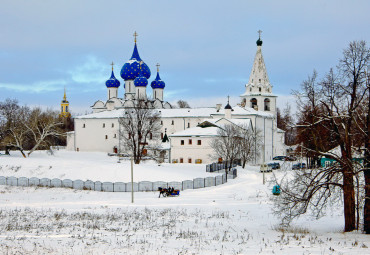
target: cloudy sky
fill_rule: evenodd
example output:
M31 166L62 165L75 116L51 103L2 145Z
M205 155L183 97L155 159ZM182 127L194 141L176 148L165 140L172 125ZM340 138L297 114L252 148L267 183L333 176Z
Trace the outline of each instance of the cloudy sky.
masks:
M76 113L84 113L97 99L106 99L105 81L110 77L111 61L115 63L115 76L123 83L119 73L122 66L131 56L134 42L132 34L138 32L138 48L141 57L153 71L149 81L155 78L155 64L160 63L161 78L166 82L165 99L171 102L181 99L189 101L192 106L204 106L226 101L226 96L230 94L233 105L239 101L238 96L243 93L251 70L256 49L257 30L262 29L263 52L270 80L274 87L273 92L279 96L279 106L290 100L291 89L298 89L302 81L315 69L322 75L336 65L344 47L352 40L369 40L370 11L370 0L344 1L340 0L280 1L273 0L269 1L230 0L226 1L202 0L193 1L153 0L148 1L98 0L1 0L0 19L0 101L9 98L17 98L22 104L46 106L58 109L65 86L72 111ZM122 97L124 92L121 85L119 92ZM151 95L151 88L146 91Z

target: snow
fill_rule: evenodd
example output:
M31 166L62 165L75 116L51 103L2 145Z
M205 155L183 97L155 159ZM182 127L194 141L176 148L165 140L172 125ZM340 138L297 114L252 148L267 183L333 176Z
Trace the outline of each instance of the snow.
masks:
M124 160L117 164L119 158L107 156L107 153L101 152L78 152L61 150L56 152L53 156L48 155L45 151L36 151L28 158L23 158L19 152L11 152L11 156L0 156L0 176L28 177L69 179L74 180L80 179L84 181L88 180L106 182L127 182L131 181L131 162L128 160ZM172 164L164 163L159 165L152 162L143 162L142 164L134 165L134 182L145 181L166 181L164 182L177 181L192 180L193 178L215 176L214 174L205 172L206 168L204 164L197 164L190 168L185 164Z
M196 117L209 118L211 117L224 116L225 112L223 108L218 112L215 107L202 107L204 108L199 108L161 109L156 109L161 113L161 117L166 118L173 118ZM80 119L90 119L99 118L103 119L118 118L123 116L125 109L113 109L115 110L110 110L79 116L74 117ZM262 111L257 111L251 108L243 108L239 106L233 106L232 116L238 116L255 115L264 116L272 119L274 114Z
M295 221L289 230L280 230L278 217L271 212L274 197L271 193L272 184L262 185L262 176L257 166L249 166L245 169L238 169L239 176L223 185L201 189L180 191L180 197L158 198L158 192L137 192L132 203L130 193L115 193L53 188L0 186L0 252L6 254L232 254L369 254L370 241L368 236L357 232L343 233L343 214L341 204L328 210L326 216L318 220L307 215ZM9 157L0 156L0 166L23 166L17 171L22 171L22 168L49 165L64 168L67 176L79 171L88 172L82 169L84 163L91 167L95 164L100 171L92 170L97 176L91 179L98 179L110 172L113 165L121 165L111 158L99 153L59 153L55 156L48 156L39 152L24 160L17 155ZM176 175L192 172L198 175L201 168L205 172L204 166L190 165L170 165L178 168ZM160 171L161 167L148 163L142 166L155 172ZM278 177L284 174L283 170L273 172ZM48 173L41 168L32 173ZM161 171L156 178L165 178ZM273 174L265 173L266 178L270 179Z

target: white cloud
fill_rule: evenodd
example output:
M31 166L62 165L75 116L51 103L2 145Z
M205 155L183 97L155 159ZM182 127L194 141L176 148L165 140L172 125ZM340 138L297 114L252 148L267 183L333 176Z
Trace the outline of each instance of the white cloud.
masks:
M16 92L25 92L38 93L55 91L62 90L60 89L68 83L65 80L61 79L57 80L48 80L25 84L19 83L0 83L0 88L2 88Z
M102 83L106 81L110 76L110 73L109 68L107 63L100 62L95 56L89 55L86 60L82 65L77 66L71 70L67 71L67 72L70 76L71 80L76 83L80 83L84 84L89 83Z

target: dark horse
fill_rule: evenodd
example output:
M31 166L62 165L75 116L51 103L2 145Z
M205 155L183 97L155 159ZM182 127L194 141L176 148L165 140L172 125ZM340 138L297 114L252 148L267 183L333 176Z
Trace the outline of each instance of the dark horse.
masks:
M164 197L166 197L168 194L169 193L168 189L160 187L158 187L158 191L160 192L159 195L159 199L161 195Z

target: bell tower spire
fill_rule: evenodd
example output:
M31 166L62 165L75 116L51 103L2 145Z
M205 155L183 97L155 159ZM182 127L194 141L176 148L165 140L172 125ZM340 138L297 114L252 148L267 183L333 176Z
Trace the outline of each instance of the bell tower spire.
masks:
M64 117L67 118L71 116L71 113L69 111L69 102L67 101L66 94L66 89L64 86L64 94L63 99L61 103L61 110L60 117Z

